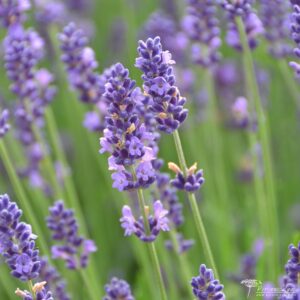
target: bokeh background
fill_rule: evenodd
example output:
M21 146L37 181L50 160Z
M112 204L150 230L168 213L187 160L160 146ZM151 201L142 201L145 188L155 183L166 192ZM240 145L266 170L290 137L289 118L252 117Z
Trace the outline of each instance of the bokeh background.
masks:
M221 50L222 54L221 67L228 67L221 79L227 84L217 83L219 141L217 145L210 137L210 123L207 119L207 107L205 99L206 84L200 67L190 63L189 53L185 62L178 67L193 72L192 93L185 94L190 112L188 119L180 131L189 166L196 162L204 169L206 182L197 197L216 261L228 299L244 299L243 289L240 284L230 279L232 274L238 272L242 255L251 251L254 242L260 238L257 227L258 221L258 211L251 178L253 167L248 156L250 152L245 131L231 127L230 103L240 96L245 96L241 53L229 48L224 41ZM56 81L58 92L52 105L73 178L90 234L99 248L92 261L97 271L99 286L108 281L110 277L116 275L125 279L130 283L137 300L157 299L150 282L154 284L151 271L144 268L143 260L148 260L143 249L144 245L134 237L125 238L119 220L123 203L128 200L128 196L112 189L110 175L107 169L107 156L99 154L99 135L89 132L81 124L88 107L78 101L76 94L68 87L63 69L59 61L59 53L49 53L43 63L60 76ZM266 41L261 36L259 45L253 53L266 111L270 122L274 171L278 204L280 259L276 263L283 274L288 255L287 246L299 240L300 219L299 186L300 171L299 112L294 100L299 100L299 88L291 70L284 72L280 65L288 62L284 60L275 60L268 52ZM69 20L83 26L90 36L90 43L96 54L100 72L114 63L121 62L129 69L131 77L141 86L141 72L134 67L138 39L147 37L145 25L153 13L160 11L173 21L179 32L181 19L185 12L185 1L151 0L84 0L81 9L70 10ZM180 267L175 255L164 247L165 234L161 234L157 242L159 254L171 299L188 299L184 292ZM199 266L203 261L203 251L197 237L186 196L180 192L180 200L184 203L185 221L182 230L186 237L197 240L193 248L186 254L193 275L197 275ZM12 108L16 97L9 91L9 84L3 65L3 53L1 49L0 86L0 106ZM45 235L49 240L49 234L43 221L48 211L38 203L47 201L42 193L33 190L27 183L23 183L35 207L34 212L45 230ZM64 270L62 263L58 267L69 281L68 288L75 299L86 299L85 287L78 275ZM160 143L160 157L166 161L178 162L172 138L164 134ZM1 165L0 192L15 195L4 169ZM10 296L0 281L0 299L14 299L13 290L20 284L9 277ZM263 281L273 280L263 268L264 264L257 264L257 278ZM226 183L229 196L225 201L216 190L219 180ZM23 161L21 150L11 146L11 153L17 168ZM62 20L51 30L52 40L67 21ZM0 279L10 271L0 261ZM33 21L32 16L27 22L37 29L41 29L40 25ZM218 160L224 163L226 175L219 171ZM231 240L225 238L224 231L230 231ZM9 145L15 143L14 138L10 135ZM264 252L259 260L263 260L269 254ZM157 24L158 35L163 25ZM6 33L1 29L1 41ZM166 163L163 169L168 172ZM295 91L290 88L291 82ZM101 285L100 290L105 293Z

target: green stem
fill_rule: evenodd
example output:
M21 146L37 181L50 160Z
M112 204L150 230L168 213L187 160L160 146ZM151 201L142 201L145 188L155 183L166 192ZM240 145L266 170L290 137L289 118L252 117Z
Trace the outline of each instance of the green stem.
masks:
M43 232L34 215L32 208L25 192L16 172L9 155L4 144L4 140L0 141L0 157L1 157L6 170L10 179L12 185L20 203L23 210L24 210L26 218L28 219L37 235L39 237L37 241L40 246L43 253L49 257L50 255L48 247L46 241L45 243Z
M176 230L171 230L169 233L173 246L174 251L177 255L179 259L181 275L182 275L182 279L185 284L186 289L188 293L192 300L194 297L194 295L191 288L190 283L192 277L189 263L185 254L186 253L180 253L179 250L180 245L179 244L177 238L177 234Z
M151 243L147 243L148 248L155 273L156 276L155 276L158 283L161 295L161 299L164 300L168 300L167 295L165 287L158 257L155 245L152 241ZM150 228L145 208L145 202L144 198L143 191L140 187L137 191L138 191L138 197L139 205L143 218L146 233L150 233ZM133 173L133 174L135 178L135 173Z
M269 215L270 219L269 220L272 242L272 251L270 251L270 272L275 279L278 274L278 261L279 257L278 240L278 226L277 207L273 171L271 150L270 136L267 117L264 112L262 105L254 67L254 63L251 51L249 47L247 35L241 17L237 17L236 20L240 37L242 42L243 52L244 68L247 85L248 97L253 110L251 112L256 112L258 120L258 135L261 142L265 175L264 179L265 179L267 198L267 205L270 212Z
M293 78L291 70L288 67L288 65L286 61L282 59L278 59L278 64L283 78L293 99L298 109L300 109L300 102L299 91L298 86L294 78Z
M89 288L91 287L91 279L90 277L86 271L87 270L80 269L79 272L83 280L86 291L87 290L90 297L90 299L97 300L99 300L100 296L100 294L98 295L95 293L94 293L93 289Z
M208 262L214 271L216 278L219 278L218 273L216 266L211 249L207 236L206 232L201 216L194 193L187 193L189 202L190 202L192 212L193 216L196 226L197 232L202 243L202 245L204 249L204 254ZM179 161L181 169L184 173L186 176L187 170L187 166L179 134L177 130L173 133L174 140Z

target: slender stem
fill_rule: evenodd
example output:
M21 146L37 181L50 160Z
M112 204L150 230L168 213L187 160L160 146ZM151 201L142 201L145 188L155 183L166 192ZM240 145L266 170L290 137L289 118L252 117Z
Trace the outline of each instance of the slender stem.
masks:
M179 259L181 272L179 273L182 273L182 279L185 284L186 289L188 293L192 300L194 297L194 293L193 295L192 289L190 285L191 277L191 272L189 263L185 254L186 253L180 253L179 250L179 244L177 239L176 232L175 230L171 230L169 233L173 246L174 251L177 255Z
M49 250L46 241L45 243L43 232L35 217L34 213L26 194L16 172L6 148L3 138L0 142L0 157L1 157L6 170L10 179L12 185L20 203L25 213L26 218L28 219L38 236L39 237L37 241L39 244L44 254L50 257Z
M300 109L300 102L299 91L298 86L294 78L292 78L292 72L289 70L288 65L286 61L282 59L278 59L277 61L285 83L288 87L288 91L289 91L298 109Z
M214 271L216 278L219 278L218 273L216 266L211 249L207 236L206 232L201 216L197 203L195 195L192 193L187 193L189 201L191 206L192 212L196 226L197 232L202 243L202 245L204 249L204 254L208 262ZM184 173L186 176L187 170L187 166L182 146L179 134L177 130L173 132L173 135L175 144L180 165L181 169Z
M147 243L151 259L156 276L155 276L159 286L162 300L168 300L167 295L164 283L162 274L158 257L155 245L152 241L151 243ZM146 231L148 234L150 232L150 228L147 216L145 209L145 202L144 198L143 191L142 189L138 189L138 196L139 206L142 213L144 223ZM133 172L134 176L136 175Z
M258 86L256 78L253 59L251 51L249 47L247 35L241 17L237 17L236 21L241 39L243 50L244 68L247 85L248 95L250 103L255 110L257 114L258 122L258 135L260 139L262 148L263 160L265 171L265 179L267 198L267 204L270 211L269 217L270 217L269 221L270 225L272 242L272 248L269 267L271 271L270 272L275 279L278 274L278 261L279 257L278 242L278 224L277 207L272 161L272 157L270 147L271 146L267 115L266 117L263 109Z
M97 295L97 293L94 293L93 289L90 288L91 284L91 278L89 278L88 273L87 274L86 269L80 269L79 272L84 282L85 288L85 290L86 288L90 297L90 299L97 300L99 300L100 295Z

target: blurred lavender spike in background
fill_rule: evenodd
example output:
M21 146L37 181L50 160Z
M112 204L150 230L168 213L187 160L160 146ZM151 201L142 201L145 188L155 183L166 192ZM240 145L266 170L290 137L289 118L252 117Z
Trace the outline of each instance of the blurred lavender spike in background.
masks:
M78 269L87 267L90 254L97 251L97 248L95 244L92 240L88 240L78 234L78 224L75 218L73 210L65 208L63 201L57 201L54 206L49 208L49 212L50 214L47 218L47 224L48 228L52 231L52 239L60 244L51 247L52 255L54 259L61 259L65 261L67 268L72 269Z
M0 139L4 137L9 130L10 129L10 125L8 124L9 116L9 111L5 109L5 110L2 111L0 117Z
M217 9L216 2L209 0L187 0L188 5L186 15L182 21L182 25L184 30L191 40L193 44L192 47L192 56L194 61L202 66L202 67L209 68L219 61L220 57L219 48L222 42L220 36L219 22L217 18Z
M264 26L265 30L264 34L266 39L269 41L269 51L273 56L277 58L281 58L289 56L292 54L292 48L289 42L290 33L289 14L289 5L287 1L281 0L267 1L269 0L262 0L260 6L260 16Z
M66 290L66 283L62 278L58 272L54 267L50 265L48 260L46 257L42 257L41 260L41 266L39 274L39 278L42 280L47 282L47 283L46 287L51 291L55 300L69 300L71 299Z
M105 289L106 295L101 299L104 300L116 300L120 299L127 300L136 300L133 296L129 285L126 281L113 277L109 283L105 285Z
M220 284L218 280L214 278L214 275L212 270L207 268L204 264L201 264L200 268L199 269L199 276L195 277L193 277L191 283L193 290L194 295L200 300L207 300L212 299L221 300L225 300L225 296L223 292L222 293L223 287L224 286Z
M177 233L179 234L176 234L177 244L178 242L179 249L176 249L176 252L177 250L179 254L182 254L186 252L192 248L190 247L193 247L195 243L195 241L190 239L188 240L184 239L183 235L181 233ZM174 252L174 246L172 241L171 240L167 240L166 242L165 240L165 245L168 250L173 250Z
M11 270L12 275L20 280L26 282L35 279L39 276L40 264L39 252L36 247L35 242L36 237L33 233L30 225L20 221L23 212L18 208L17 204L11 201L9 196L5 194L6 195L0 195L0 253Z
M25 12L29 10L31 7L30 0L0 0L0 19L3 27L10 28L22 23L26 19Z
M227 0L217 0L217 1L221 6L221 7L229 13L230 18L233 18L237 16L244 16L248 14L248 13L252 11L252 5L256 2L253 0L233 0L235 1Z
M291 32L292 38L294 41L296 45L296 48L294 49L294 53L297 58L300 58L300 6L296 5L293 8L293 12L291 18ZM297 77L298 79L300 76L300 64L296 62L292 61L291 63L290 61L290 66L294 69Z
M142 216L136 220L130 207L125 205L122 210L122 217L120 220L122 228L125 230L125 236L129 236L134 234L141 240L145 242L154 242L161 230L162 231L170 231L168 224L169 220L167 216L168 212L163 206L161 202L157 200L153 204L153 214L149 215L148 218L150 233L147 233L144 224ZM147 206L143 209L149 209Z
M136 60L135 66L143 72L142 78L144 82L143 86L146 93L153 98L153 103L150 108L154 112L159 130L170 134L180 127L180 126L185 120L188 114L188 110L184 108L184 106L186 99L180 95L179 89L175 86L175 78L172 66L175 62L172 57L169 51L163 51L159 36L154 39L150 38L145 41L139 41L138 51L139 56Z

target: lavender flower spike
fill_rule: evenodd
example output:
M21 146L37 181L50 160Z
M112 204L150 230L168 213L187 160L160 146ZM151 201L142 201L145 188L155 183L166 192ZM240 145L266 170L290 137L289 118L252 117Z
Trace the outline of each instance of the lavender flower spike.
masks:
M9 130L10 129L10 125L8 123L9 115L9 111L7 110L3 110L0 116L0 138L3 138Z
M153 205L153 215L149 215L148 218L150 232L151 233L147 234L142 217L136 220L132 212L131 208L127 205L123 206L122 213L123 216L120 220L122 228L124 228L125 232L125 236L129 236L134 234L141 240L145 242L153 242L157 237L160 231L170 231L168 224L169 221L167 217L168 211L164 209L162 203L159 201L155 201ZM147 207L144 209L148 209Z
M202 264L199 269L199 276L192 278L191 284L192 286L194 295L200 300L207 300L211 299L220 300L224 300L226 299L224 294L222 291L224 286L220 284L219 281L214 278L214 275L212 270L207 268L204 264Z
M287 300L291 299L298 300L300 296L299 278L300 274L300 241L297 246L296 248L292 243L289 247L289 252L290 258L285 266L286 275L283 277L282 284L282 289L283 293L280 297L279 299L282 300Z
M145 42L140 40L138 50L139 56L136 60L135 66L143 72L142 79L145 81L143 86L146 94L150 95L153 101L149 108L155 116L156 121L158 125L158 129L169 134L175 131L185 120L188 113L187 109L182 108L187 100L181 96L179 91L175 84L175 78L172 66L175 62L172 58L171 54L167 51L163 51L159 36L153 39L149 37Z
M106 91L104 97L107 103L109 103L108 110L108 114L106 118L106 128L104 131L104 137L100 138L100 142L101 148L100 153L109 152L111 155L108 160L109 164L109 169L113 171L112 178L114 182L112 186L120 191L141 188L146 188L155 181L155 171L151 163L155 158L155 154L153 150L150 146L155 137L146 127L139 110L142 101L145 97L139 88L135 88L135 82L129 78L129 74L128 70L124 68L122 64L118 63L111 70L112 75L105 86Z
M294 52L297 58L300 58L300 6L296 5L295 4L294 9L292 16L291 31L292 37L295 43L296 43L296 47L294 50ZM294 69L297 77L299 78L300 76L300 64L296 62L292 61L291 63L290 61L290 66Z
M32 292L34 293L27 292L29 291L17 289L15 292L16 295L20 297L24 300L54 300L54 299L51 292L46 290L45 286L46 284L45 280L44 282L40 282L35 284L32 289Z
M30 9L31 5L29 0L0 0L0 19L3 26L7 28L11 27L15 25L20 24L25 20L25 17L24 12Z
M39 252L36 248L35 241L36 237L32 232L31 226L25 223L20 221L23 212L18 208L17 204L11 201L8 195L0 195L0 254L11 269L11 274L15 277L22 281L29 281L38 277L40 268Z
M292 54L292 48L288 41L290 36L289 19L289 6L288 1L277 0L271 1L266 0L262 0L260 6L260 11L261 19L263 23L265 30L265 37L269 43L269 50L270 54L277 58L283 58Z
M90 254L97 251L97 247L92 240L87 240L82 237L78 235L78 227L77 220L75 219L73 210L65 208L63 201L57 201L54 206L49 209L50 215L47 219L47 224L48 228L52 231L52 238L56 241L61 243L58 245L52 246L52 255L54 259L61 259L65 261L67 268L72 269L86 268L88 264L88 259Z
M125 300L132 300L136 299L132 296L131 290L129 285L126 281L113 277L110 282L110 283L105 285L105 288L106 294L103 298L103 300L116 300L120 299Z
M221 45L221 41L220 34L219 24L218 20L216 16L216 5L215 1L209 0L187 0L188 4L187 13L183 21L183 27L186 33L193 42L192 51L192 56L195 62L206 68L212 67L215 63L219 61L220 57L218 50Z

